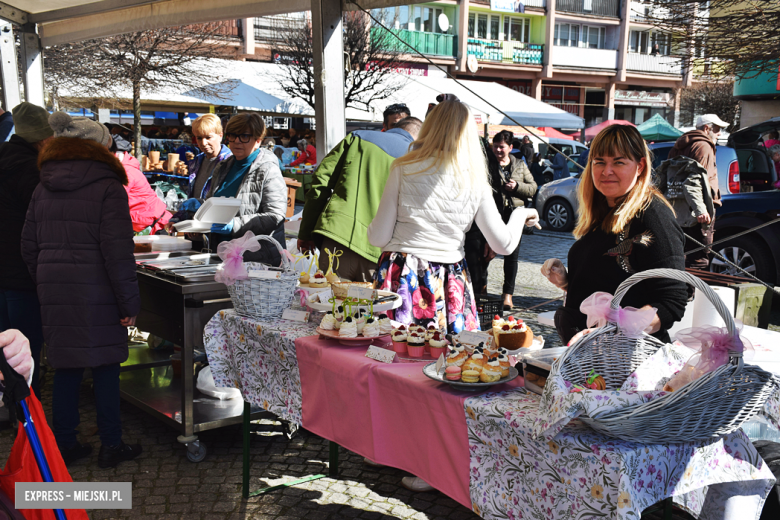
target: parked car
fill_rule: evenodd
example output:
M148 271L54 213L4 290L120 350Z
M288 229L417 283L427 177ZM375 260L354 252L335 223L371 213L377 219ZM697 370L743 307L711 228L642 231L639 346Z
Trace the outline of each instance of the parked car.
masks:
M738 157L742 187L746 188L740 191L758 191L773 190L773 185L778 179L774 165L767 153L767 149L763 145L763 135L771 131L780 131L780 116L767 121L748 127L739 130L730 134L728 140L728 144L735 149Z
M545 221L550 229L557 231L570 231L575 226L578 207L576 191L580 175L579 170L569 178L562 179L546 184L539 189L536 201L536 207L540 214L541 220ZM716 146L716 163L718 167L718 176L721 194L738 193L740 186L740 174L738 167L737 155L734 149L728 147ZM653 168L655 168L668 157L669 152L675 142L661 142L648 145L654 156Z
M780 278L780 222L717 245L713 249L735 264L768 284L775 284ZM780 217L780 190L731 194L722 196L722 207L717 209L714 241L718 241L755 227ZM745 276L739 271L713 255L709 271L737 276Z

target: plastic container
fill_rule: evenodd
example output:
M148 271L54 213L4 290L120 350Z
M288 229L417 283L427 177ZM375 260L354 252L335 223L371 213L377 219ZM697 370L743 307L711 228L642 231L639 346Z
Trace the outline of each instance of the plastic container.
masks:
M186 232L194 232L201 233L210 231L212 224L227 224L239 211L242 202L238 198L224 197L213 197L206 200L195 214L193 220L184 221L174 224L177 231Z
M169 236L152 235L140 236L132 237L136 246L136 252L143 252L138 249L149 251L168 251L191 250L192 241L181 238Z
M546 380L551 370L552 363L566 351L568 347L557 347L557 348L537 350L525 352L518 355L522 357L523 369L524 385L526 389L537 394L541 395L543 391Z

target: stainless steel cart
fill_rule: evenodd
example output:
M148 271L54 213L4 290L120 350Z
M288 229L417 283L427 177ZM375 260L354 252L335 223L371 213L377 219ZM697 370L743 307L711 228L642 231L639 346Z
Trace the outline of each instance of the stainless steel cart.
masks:
M195 388L193 352L195 348L203 348L203 333L206 322L219 310L232 307L226 286L213 280L213 266L221 261L214 255L196 255L192 252L136 254L137 272L142 304L136 323L137 327L181 346L181 374L174 375L170 353L160 353L146 348L131 348L129 359L123 364L120 379L120 390L123 398L179 431L178 441L186 445L188 460L199 462L205 458L207 447L197 439L198 432L242 422L243 400L220 401L200 394ZM251 411L253 420L268 414L259 409Z

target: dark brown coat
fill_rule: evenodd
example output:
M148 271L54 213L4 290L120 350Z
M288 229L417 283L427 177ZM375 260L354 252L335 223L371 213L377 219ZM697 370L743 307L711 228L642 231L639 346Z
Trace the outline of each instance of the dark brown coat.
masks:
M135 269L132 223L129 212L127 193L123 187L127 182L127 176L121 164L113 154L96 142L74 138L59 137L50 143L39 157L40 183L33 194L22 235L22 254L37 288L49 361L54 368L92 367L125 361L128 355L127 330L120 323L120 319L137 315L140 309L140 299Z

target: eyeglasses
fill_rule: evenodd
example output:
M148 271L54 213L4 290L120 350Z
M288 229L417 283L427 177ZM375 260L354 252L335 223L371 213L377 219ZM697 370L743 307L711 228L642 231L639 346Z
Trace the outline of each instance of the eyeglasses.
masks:
M253 136L252 134L246 134L225 133L226 137L228 141L233 141L237 140L242 143L249 143Z

